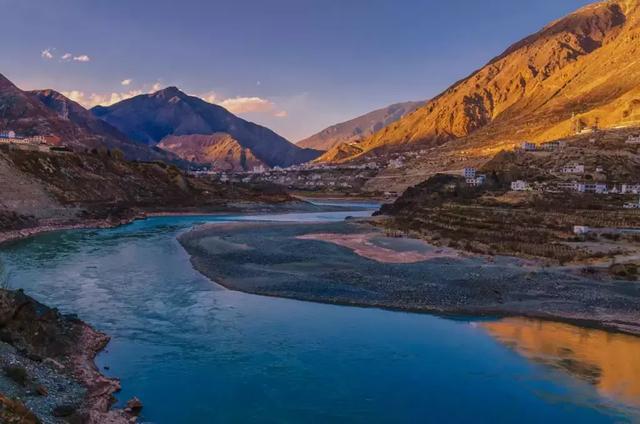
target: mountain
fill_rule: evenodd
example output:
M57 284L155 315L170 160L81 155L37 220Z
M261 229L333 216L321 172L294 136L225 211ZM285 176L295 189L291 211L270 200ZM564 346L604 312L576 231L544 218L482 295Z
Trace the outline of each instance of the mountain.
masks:
M325 151L329 150L334 147L341 144L353 142L369 136L417 109L425 102L405 102L396 104L383 108L379 109L358 117L329 127L310 137L298 142L297 145L301 147Z
M354 153L346 157L340 157L339 161L352 160L378 150L395 149L403 145L419 144L427 147L442 146L464 151L470 155L485 155L512 146L525 140L542 141L566 136L586 126L609 127L640 124L640 61L636 60L640 52L640 13L638 0L598 1L548 25L538 32L518 42L468 77L456 83L415 111L358 143ZM340 152L330 151L318 160L330 160Z
M68 120L60 117L44 105L40 100L28 93L21 90L0 73L0 130L13 130L22 135L30 136L35 135L57 135L71 142L81 142L89 136Z
M256 158L270 166L287 166L309 161L321 154L315 150L299 148L269 129L239 118L220 106L208 103L197 97L187 95L175 87L170 87L151 94L137 96L107 107L98 106L91 110L94 114L120 130L133 140L150 145L158 145L166 136L205 135L220 133L227 133L244 148L249 149Z
M21 135L27 136L42 135L54 135L59 137L65 145L78 150L101 148L113 149L118 147L129 159L152 160L178 160L177 156L165 152L160 150L138 145L130 140L116 129L94 117L90 112L61 94L52 90L26 91L21 90L5 77L0 74L0 130L12 130Z
M229 171L245 171L253 169L253 167L265 165L262 161L255 157L251 150L242 146L238 141L228 134L224 133L216 133L208 135L201 135L167 136L156 146L162 149L171 152L184 159L193 162L203 164L211 164L213 169Z
M80 140L82 147L116 149L122 150L126 158L140 160L153 160L176 161L178 157L158 149L132 142L128 137L114 127L102 120L97 118L89 111L77 103L69 99L57 91L47 89L27 92L45 105L48 109L56 114L58 119L75 125L77 131L85 137Z

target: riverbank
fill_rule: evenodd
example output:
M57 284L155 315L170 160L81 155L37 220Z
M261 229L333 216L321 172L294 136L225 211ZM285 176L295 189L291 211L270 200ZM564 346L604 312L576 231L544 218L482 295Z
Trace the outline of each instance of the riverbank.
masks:
M75 422L102 424L116 424L136 422L136 416L130 411L110 409L115 400L113 395L121 388L117 380L106 377L99 372L94 362L95 357L109 342L108 336L95 330L75 317L60 314L57 310L46 307L20 291L0 290L0 360L3 370L0 380L1 391L4 398L12 399L23 407L0 407L7 418L28 412L44 423Z
M262 214L294 212L317 212L350 209L331 205L316 205L308 201L298 200L277 203L257 202L232 202L226 205L218 207L162 208L148 208L144 210L131 210L116 216L102 219L80 218L65 222L53 222L49 221L39 222L35 226L23 228L0 231L0 244L32 237L45 233L58 231L84 229L100 229L113 228L150 217L163 216L187 216L210 215L220 215L233 213Z
M256 294L330 303L452 315L493 316L520 316L567 322L575 324L640 335L640 287L638 283L603 279L599 280L569 272L559 267L545 267L515 258L475 256L445 257L426 257L423 261L404 263L386 263L375 256L385 250L395 250L398 255L407 255L407 247L399 244L402 239L387 238L381 230L362 222L344 222L328 224L271 224L259 223L224 225L203 225L178 238L190 255L193 266L212 280L230 289ZM355 251L363 245L347 246L335 240L361 240L364 233L369 240L376 233L379 248L374 255L360 255ZM434 247L416 240L411 243L423 243L422 249L414 246L411 256L429 251Z

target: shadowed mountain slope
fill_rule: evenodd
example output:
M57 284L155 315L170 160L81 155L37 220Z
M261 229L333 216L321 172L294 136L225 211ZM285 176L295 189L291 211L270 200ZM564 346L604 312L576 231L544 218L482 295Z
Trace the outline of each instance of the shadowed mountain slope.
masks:
M320 154L315 150L299 148L269 129L239 118L220 106L208 103L197 97L187 95L175 87L170 87L157 92L128 99L108 107L95 107L92 111L95 115L117 128L130 138L140 143L155 145L167 136L202 135L221 133L227 133L244 148L249 149L256 158L270 166L287 166L312 160Z

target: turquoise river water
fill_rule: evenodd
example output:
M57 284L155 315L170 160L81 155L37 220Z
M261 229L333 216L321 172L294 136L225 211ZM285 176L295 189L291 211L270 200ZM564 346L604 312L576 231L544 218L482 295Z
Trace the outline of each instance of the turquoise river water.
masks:
M264 219L301 221L342 220L348 215L369 215L370 211L262 216L200 216L152 218L115 229L63 231L44 235L3 246L0 255L10 271L12 287L21 288L42 302L78 316L113 337L111 343L97 361L106 374L122 379L120 403L135 395L144 402L143 422L163 423L258 422L263 423L334 422L388 423L393 422L622 422L638 420L637 409L601 392L597 387L561 369L530 359L486 330L483 321L320 304L256 296L222 289L192 269L188 257L176 240L176 235L198 223Z

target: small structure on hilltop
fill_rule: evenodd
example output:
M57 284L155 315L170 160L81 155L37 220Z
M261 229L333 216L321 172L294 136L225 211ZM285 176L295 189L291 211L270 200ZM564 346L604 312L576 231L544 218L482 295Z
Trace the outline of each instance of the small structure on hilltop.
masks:
M537 151L537 146L535 143L526 141L521 144L521 149L526 152L533 152Z

